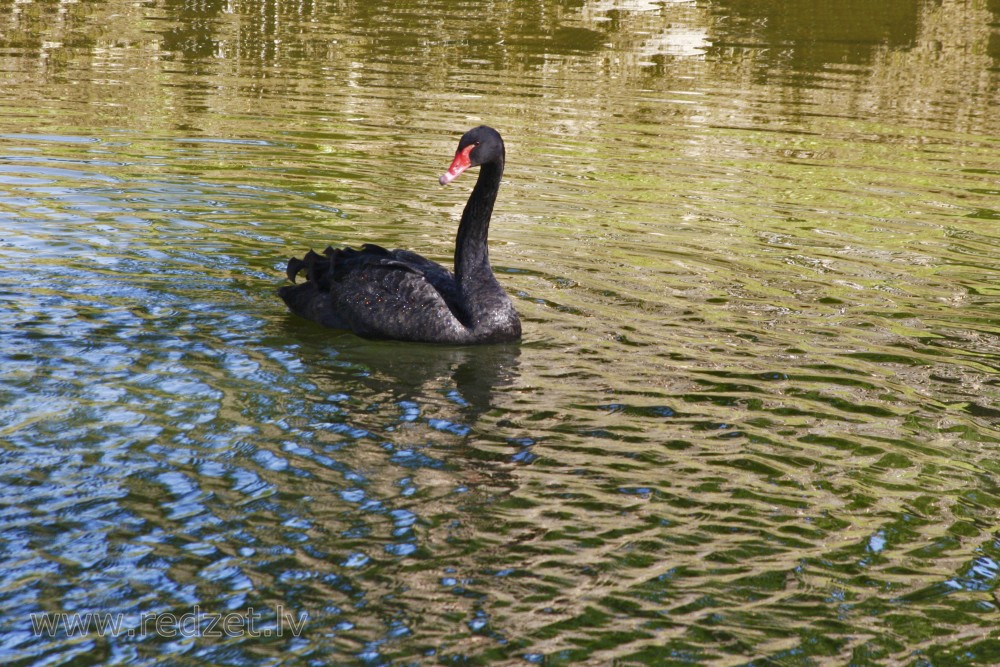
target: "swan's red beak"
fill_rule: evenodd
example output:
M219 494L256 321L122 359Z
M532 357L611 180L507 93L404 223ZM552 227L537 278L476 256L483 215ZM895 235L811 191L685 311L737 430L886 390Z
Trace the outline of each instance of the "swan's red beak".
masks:
M457 152L453 161L445 174L440 177L439 182L442 185L447 185L460 175L463 172L472 166L470 155L471 151L475 148L476 144L470 144L463 149Z

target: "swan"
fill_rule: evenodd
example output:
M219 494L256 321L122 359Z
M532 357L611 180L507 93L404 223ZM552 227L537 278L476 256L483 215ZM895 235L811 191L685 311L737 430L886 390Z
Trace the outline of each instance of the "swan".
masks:
M452 163L438 182L446 186L469 168L480 166L478 178L462 213L455 244L454 272L409 250L390 250L368 242L359 249L328 247L322 255L311 250L302 258L289 259L286 276L294 284L281 287L278 293L293 313L327 327L348 330L364 338L452 344L480 344L519 341L522 326L511 300L497 280L490 265L487 239L491 217L504 170L505 150L502 136L493 128L483 125L470 130L461 137ZM306 281L295 284L297 275L304 272Z

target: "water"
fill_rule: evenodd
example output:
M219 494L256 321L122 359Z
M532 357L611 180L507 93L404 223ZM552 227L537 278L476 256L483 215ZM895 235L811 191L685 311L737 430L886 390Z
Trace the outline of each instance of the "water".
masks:
M1000 7L994 2L505 2L205 2L0 3L0 654L5 664L311 665L315 664L982 665L1000 662L998 490L1000 303ZM472 179L437 187L462 131L484 121L502 130L508 144L508 167L491 232L491 258L525 320L520 346L453 348L365 341L295 320L276 298L286 258L313 247L374 242L450 262L454 229ZM64 623L95 613L119 626L71 632Z

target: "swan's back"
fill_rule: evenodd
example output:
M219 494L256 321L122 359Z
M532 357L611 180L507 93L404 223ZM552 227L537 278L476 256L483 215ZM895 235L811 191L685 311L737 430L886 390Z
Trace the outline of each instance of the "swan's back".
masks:
M373 244L365 244L361 249L328 247L322 255L309 251L302 259L294 258L289 261L287 272L293 283L300 272L305 274L306 282L282 287L278 292L291 311L300 316L331 328L350 330L363 337L428 342L470 342L464 314L458 304L458 289L452 274L441 265L407 250L389 250Z

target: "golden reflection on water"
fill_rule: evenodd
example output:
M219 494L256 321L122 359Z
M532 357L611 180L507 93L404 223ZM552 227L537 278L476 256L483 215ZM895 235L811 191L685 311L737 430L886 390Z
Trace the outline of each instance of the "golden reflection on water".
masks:
M450 113L482 114L481 95L491 100L491 109L505 109L549 129L574 134L574 125L636 114L646 89L676 98L678 119L699 125L730 124L748 126L818 114L986 134L996 127L990 109L997 104L995 18L988 4L952 0L945 2L830 3L734 2L705 5L699 3L589 2L573 8L559 3L394 3L390 9L362 2L312 3L209 2L192 5L179 2L15 3L2 20L5 51L0 61L10 84L21 84L19 102L30 113L32 98L61 107L58 120L78 119L78 126L176 130L187 128L220 138L260 133L253 119L332 114L332 122L419 123ZM723 104L730 91L740 92Z

